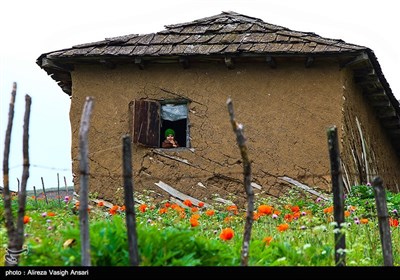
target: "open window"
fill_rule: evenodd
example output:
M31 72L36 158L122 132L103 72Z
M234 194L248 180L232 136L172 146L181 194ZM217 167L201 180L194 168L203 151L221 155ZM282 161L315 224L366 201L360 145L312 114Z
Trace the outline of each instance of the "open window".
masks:
M188 100L178 99L180 100L164 100L160 101L150 100L135 100L130 103L130 109L132 117L131 128L132 141L135 143L144 145L150 147L160 148L162 142L165 138L164 134L166 129L170 128L175 131L175 138L178 142L180 147L190 147L189 135L188 108Z

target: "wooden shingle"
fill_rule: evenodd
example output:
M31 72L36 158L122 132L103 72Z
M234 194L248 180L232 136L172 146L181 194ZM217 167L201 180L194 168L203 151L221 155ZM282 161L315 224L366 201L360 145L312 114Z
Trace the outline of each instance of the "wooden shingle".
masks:
M121 63L128 63L148 61L159 63L163 60L181 62L182 60L197 59L203 61L220 59L226 63L226 59L234 61L238 57L242 59L255 58L276 67L275 58L280 57L292 58L298 57L312 61L318 57L328 57L337 59L342 66L358 64L359 68L365 67L374 69L371 79L368 73L356 78L364 83L360 84L369 97L374 90L383 91L393 106L395 114L399 120L400 112L399 102L395 98L383 74L378 61L373 51L366 47L345 42L339 39L325 38L311 32L301 32L265 22L260 19L232 12L224 12L220 14L195 20L189 22L167 25L164 30L154 33L140 35L132 34L109 38L100 41L81 44L66 49L58 50L40 55L37 60L37 64L49 74L68 95L72 94L71 70L77 63L107 63L112 66ZM384 123L391 121L386 114L377 112ZM391 127L388 134L398 133L398 129ZM397 149L400 156L400 140Z

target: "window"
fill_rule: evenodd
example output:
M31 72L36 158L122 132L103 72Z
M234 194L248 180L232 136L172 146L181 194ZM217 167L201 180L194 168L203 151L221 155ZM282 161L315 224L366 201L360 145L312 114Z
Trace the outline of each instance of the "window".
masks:
M166 129L170 128L175 131L175 138L178 142L180 147L190 147L189 135L188 110L188 100L178 99L180 100L165 100L161 101L147 100L135 100L130 103L130 111L132 116L130 125L131 129L132 141L149 147L161 147L161 143L165 138L164 134Z

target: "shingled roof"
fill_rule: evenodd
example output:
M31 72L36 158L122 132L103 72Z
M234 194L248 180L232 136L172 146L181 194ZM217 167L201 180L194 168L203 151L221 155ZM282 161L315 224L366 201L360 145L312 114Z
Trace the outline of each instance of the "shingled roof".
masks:
M376 56L370 48L347 43L339 39L324 38L314 33L296 31L280 26L267 23L257 18L247 16L233 12L223 12L217 15L179 24L167 25L163 31L142 35L134 34L111 38L96 42L77 45L70 48L42 54L37 60L37 64L49 74L59 85L66 94L71 95L72 82L70 73L76 64L103 64L110 68L121 63L136 63L142 70L147 63L182 63L183 67L189 67L191 61L221 60L230 68L237 62L244 60L266 63L275 68L280 58L289 57L304 59L305 66L309 68L316 59L330 58L335 57L342 67L348 66L353 69L355 81L361 86L365 94L377 113L393 142L400 157L400 106L382 72Z

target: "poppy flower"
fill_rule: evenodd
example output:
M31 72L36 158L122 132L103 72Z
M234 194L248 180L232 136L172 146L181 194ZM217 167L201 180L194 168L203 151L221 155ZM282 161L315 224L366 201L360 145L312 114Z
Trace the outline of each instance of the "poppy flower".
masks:
M286 231L289 227L289 225L285 223L286 224L281 224L277 226L278 231L282 232Z
M207 210L205 214L208 216L213 216L215 214L215 210L214 210L208 209L210 210Z
M183 204L189 207L191 207L193 205L191 201L188 199L187 199L183 201Z
M30 217L25 215L23 219L23 223L26 224L29 222L30 222Z
M145 204L141 204L139 207L139 211L143 213L146 211L147 207L147 205Z
M268 246L271 242L273 239L273 237L272 236L268 236L262 239L263 243L265 243L266 246Z
M118 205L114 205L109 211L109 212L111 215L115 215L117 212L119 208L119 206Z
M399 223L398 219L389 218L389 222L390 226L395 227L396 227L400 224Z
M234 232L232 228L225 228L225 230L224 228L220 234L220 238L223 240L231 240L234 236Z
M198 219L194 218L196 217L191 217L193 218L190 218L190 221L191 227L197 227L199 224Z
M268 205L260 205L258 208L258 213L266 215L269 215L273 213L273 207Z
M331 206L323 209L323 213L327 214L328 213L332 213L333 211L333 206Z

